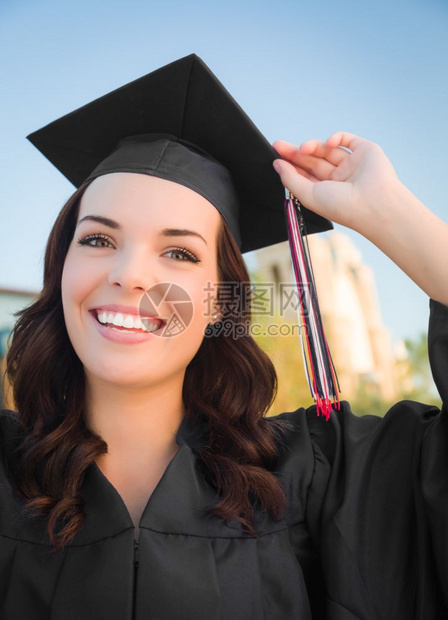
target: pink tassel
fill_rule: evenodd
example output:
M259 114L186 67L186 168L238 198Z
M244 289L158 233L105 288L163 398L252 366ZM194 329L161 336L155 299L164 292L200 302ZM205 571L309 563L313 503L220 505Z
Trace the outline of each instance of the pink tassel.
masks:
M301 347L306 375L311 394L316 402L317 415L324 415L328 422L333 407L339 410L340 404L338 394L340 388L335 369L326 338L320 312L303 216L300 208L302 204L286 189L285 211L293 269L299 296L298 316L300 328Z

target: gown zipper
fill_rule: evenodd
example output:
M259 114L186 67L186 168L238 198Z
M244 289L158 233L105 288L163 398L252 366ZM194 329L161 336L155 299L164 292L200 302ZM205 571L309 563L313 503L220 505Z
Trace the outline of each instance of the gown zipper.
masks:
M133 601L133 613L132 618L135 620L136 614L136 606L137 584L137 577L139 561L139 540L134 539L134 578Z
M136 572L138 568L139 556L139 540L134 539L134 564L135 570Z

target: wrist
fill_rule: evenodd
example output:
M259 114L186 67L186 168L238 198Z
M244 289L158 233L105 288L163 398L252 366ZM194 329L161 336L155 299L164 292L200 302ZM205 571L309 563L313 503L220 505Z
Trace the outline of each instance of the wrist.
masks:
M387 199L375 211L376 215L362 234L372 242L412 279L430 298L448 305L448 226L432 212L402 183L398 182L387 193Z
M383 188L379 197L376 197L367 212L366 218L362 223L358 232L375 244L381 249L381 240L388 237L401 236L409 226L411 227L417 225L417 218L426 208L408 188L397 178Z

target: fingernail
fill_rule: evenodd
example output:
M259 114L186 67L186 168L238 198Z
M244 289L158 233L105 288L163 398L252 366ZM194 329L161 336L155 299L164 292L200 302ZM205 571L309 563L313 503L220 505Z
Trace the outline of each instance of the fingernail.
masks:
M280 173L281 167L280 162L279 164L278 160L274 160L273 165L274 168L277 173Z

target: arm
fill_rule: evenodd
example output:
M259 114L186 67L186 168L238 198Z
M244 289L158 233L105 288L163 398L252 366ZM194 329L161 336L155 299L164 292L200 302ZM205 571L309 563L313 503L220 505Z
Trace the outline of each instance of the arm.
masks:
M297 146L281 141L274 142L274 147L282 158L275 160L274 167L279 174L283 184L308 208L329 219L357 231L373 243L390 258L432 299L448 306L448 226L426 207L398 179L391 163L378 145L365 139L346 132L337 132L325 141L310 140Z

